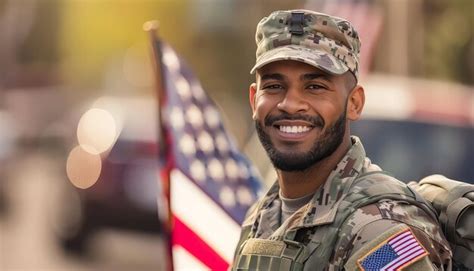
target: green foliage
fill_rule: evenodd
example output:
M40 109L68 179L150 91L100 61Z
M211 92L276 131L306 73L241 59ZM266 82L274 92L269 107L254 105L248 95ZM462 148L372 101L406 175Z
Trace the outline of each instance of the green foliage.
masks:
M426 57L425 63L427 76L434 78L442 78L455 81L459 81L468 84L474 84L474 1L470 0L439 1L425 1L425 8L427 12L425 25L426 37Z

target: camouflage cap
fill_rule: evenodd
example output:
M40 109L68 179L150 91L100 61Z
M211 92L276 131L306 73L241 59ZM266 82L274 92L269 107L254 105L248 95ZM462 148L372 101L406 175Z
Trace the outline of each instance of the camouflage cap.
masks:
M282 60L291 60L300 61L314 66L332 74L342 74L349 70L358 78L360 42L357 32L351 24L347 20L329 15L308 10L290 10L286 11L276 11L261 20L257 26L256 35L257 50L256 53L256 63L251 71L252 75L259 68L271 62Z

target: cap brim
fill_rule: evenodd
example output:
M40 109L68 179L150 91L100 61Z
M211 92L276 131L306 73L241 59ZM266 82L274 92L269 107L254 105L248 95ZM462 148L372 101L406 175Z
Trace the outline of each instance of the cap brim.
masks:
M343 62L335 57L331 54L326 52L295 45L289 45L276 48L266 52L259 57L255 65L250 72L252 75L258 69L270 63L285 60L292 60L302 62L311 65L329 73L339 75L348 71L349 69Z

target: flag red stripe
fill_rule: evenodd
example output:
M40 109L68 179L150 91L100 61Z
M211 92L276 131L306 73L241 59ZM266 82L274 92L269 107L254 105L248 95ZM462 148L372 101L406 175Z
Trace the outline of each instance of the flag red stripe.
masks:
M191 254L212 270L228 270L229 264L219 255L206 243L202 240L189 228L180 220L175 216L173 216L174 223L174 227L172 235L172 241L173 245L177 244L181 246L185 249Z

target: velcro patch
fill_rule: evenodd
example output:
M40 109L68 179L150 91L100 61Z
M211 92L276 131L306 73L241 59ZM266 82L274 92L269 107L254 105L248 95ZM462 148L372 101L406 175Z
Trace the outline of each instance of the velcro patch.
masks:
M410 229L405 229L392 235L384 241L357 260L358 267L364 271L398 271L425 256L429 254L426 250L416 238Z

